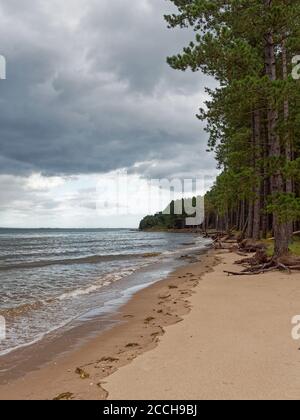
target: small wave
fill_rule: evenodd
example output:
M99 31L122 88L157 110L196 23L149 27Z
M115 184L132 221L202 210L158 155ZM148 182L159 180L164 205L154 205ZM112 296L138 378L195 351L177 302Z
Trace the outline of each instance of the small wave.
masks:
M23 316L28 313L34 310L38 310L39 309L45 305L45 301L36 301L36 302L25 304L20 305L12 308L4 309L0 311L0 315L5 317L7 319L11 318L15 318Z
M86 288L81 288L74 290L73 291L64 293L57 298L58 300L63 301L61 300L76 298L80 296L89 294L96 291L100 289L104 286L104 284L101 284L97 285L93 285Z
M105 276L105 277L101 279L101 282L93 284L85 288L80 288L67 292L64 293L57 298L60 301L68 299L76 298L81 296L90 294L98 290L124 278L125 277L130 275L135 272L135 269L130 269L117 274L116 273L112 273Z
M31 340L20 344L14 345L6 349L2 350L0 348L0 357L5 356L13 352L30 346L37 343L42 340L47 336L52 333L64 327L74 320L74 318L69 318L63 322L49 329L43 333L38 334Z
M69 299L73 299L77 298L81 296L88 295L112 284L134 273L137 270L133 268L132 269L128 269L118 273L110 273L103 276L98 282L85 287L78 288L70 291L67 291L60 295L55 297L50 298L37 301L32 303L24 304L11 308L0 310L0 315L4 316L6 319L13 318L21 317L26 315L33 311L36 311L41 309L45 306L61 301Z
M106 255L92 256L77 258L58 260L51 260L39 261L24 263L20 263L12 265L8 265L0 266L0 271L16 270L21 269L43 268L44 267L56 265L64 265L87 264L97 264L102 262L106 262L122 260L126 260L144 258L149 258L154 257L159 255L159 253L151 253L145 254L114 254Z

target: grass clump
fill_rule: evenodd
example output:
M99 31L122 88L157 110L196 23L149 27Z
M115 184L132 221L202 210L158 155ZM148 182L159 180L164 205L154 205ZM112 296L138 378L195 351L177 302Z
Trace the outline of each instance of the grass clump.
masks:
M295 237L289 248L292 254L296 256L300 256L300 237ZM274 253L274 240L266 240L262 241L266 244L267 244L267 252L268 256L272 257Z

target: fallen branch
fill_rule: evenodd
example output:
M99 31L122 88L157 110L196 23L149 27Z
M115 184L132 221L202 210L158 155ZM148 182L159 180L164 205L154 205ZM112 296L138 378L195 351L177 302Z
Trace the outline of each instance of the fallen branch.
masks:
M269 258L265 250L261 249L262 250L258 250L254 256L250 258L246 258L236 261L235 264L240 265L248 264L252 266L255 266L268 263L269 262Z
M264 252L267 248L267 246L263 243L257 241L246 239L247 240L243 240L240 244L240 247L239 247L241 251L250 253L259 251L264 250Z
M277 267L280 269L284 269L282 270L287 271L290 273L291 273L291 271L290 267L280 263L277 263Z
M236 254L240 256L246 257L249 255L246 253L244 253L240 251L236 251Z
M244 270L241 272L224 271L225 274L236 276L247 276L263 274L269 272L274 271L278 269L278 267L274 266L273 267L267 268L262 268L259 270L254 271Z
M256 266L249 267L245 270L244 271L252 272L253 271L262 270L266 270L266 269L274 267L274 263L272 260L267 263L261 264L254 265Z
M293 233L292 236L300 235L300 231L297 231ZM270 241L274 241L275 239L275 237L271 237L273 238L268 238L265 240Z
M251 275L251 273L241 272L235 272L224 270L223 272L226 274L234 276L240 276Z

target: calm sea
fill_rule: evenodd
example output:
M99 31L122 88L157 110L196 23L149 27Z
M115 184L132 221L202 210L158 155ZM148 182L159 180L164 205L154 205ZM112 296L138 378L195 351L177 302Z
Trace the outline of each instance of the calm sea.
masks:
M88 318L88 314L110 311L109 303L117 299L121 300L129 290L156 281L165 276L180 263L178 258L183 250L204 248L209 242L201 237L188 234L164 233L148 233L131 230L12 230L0 229L0 316L6 317L7 335L5 340L0 341L0 355L4 355L17 348L39 341L49 333L65 327L72 328L73 320ZM154 256L148 254L159 254Z

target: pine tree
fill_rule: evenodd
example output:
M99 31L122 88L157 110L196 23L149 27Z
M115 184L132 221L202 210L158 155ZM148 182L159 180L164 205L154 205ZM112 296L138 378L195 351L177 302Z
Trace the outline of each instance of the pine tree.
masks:
M224 171L222 176L217 179L216 185L209 195L210 218L213 205L217 214L214 222L220 223L220 218L224 220L223 225L228 227L234 219L239 228L243 225L240 220L248 219L248 236L258 239L272 228L275 238L275 257L287 254L292 234L293 222L299 220L299 184L297 180L297 168L299 168L299 144L297 138L299 131L299 83L290 76L290 60L300 49L300 0L231 0L227 1L191 0L170 0L176 5L179 12L165 17L170 27L192 27L196 33L195 40L185 47L182 53L167 60L174 69L196 71L200 70L216 79L220 85L215 91L208 91L212 99L206 104L206 109L200 111L199 117L207 122L207 130L210 136L209 143L210 148L215 151L219 166ZM272 216L271 224L268 213Z

